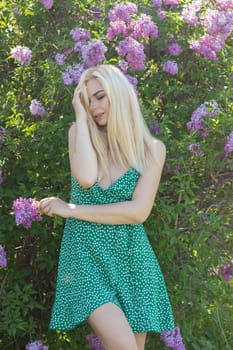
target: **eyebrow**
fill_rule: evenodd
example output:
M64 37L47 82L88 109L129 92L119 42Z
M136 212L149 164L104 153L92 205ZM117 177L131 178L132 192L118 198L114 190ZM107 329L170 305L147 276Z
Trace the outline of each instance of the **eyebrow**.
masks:
M99 93L102 92L103 92L105 91L101 89L102 90L99 90L92 95L95 96Z

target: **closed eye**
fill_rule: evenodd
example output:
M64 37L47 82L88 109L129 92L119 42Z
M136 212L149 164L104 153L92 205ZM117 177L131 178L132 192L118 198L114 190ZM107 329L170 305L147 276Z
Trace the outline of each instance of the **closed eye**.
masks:
M102 96L98 96L97 99L98 100L100 100L104 98L106 96L104 95L100 95Z

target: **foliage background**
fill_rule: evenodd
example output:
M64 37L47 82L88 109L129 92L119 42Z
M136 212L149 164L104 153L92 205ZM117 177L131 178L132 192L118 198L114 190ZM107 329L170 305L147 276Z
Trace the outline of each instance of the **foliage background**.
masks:
M229 263L232 258L232 214L233 210L232 183L233 166L231 154L226 155L223 150L227 135L232 131L233 104L232 93L233 56L232 37L228 40L217 61L208 60L198 55L189 48L188 38L199 36L201 28L190 28L180 20L179 12L171 11L163 22L158 18L154 7L150 1L135 1L142 13L151 10L160 30L161 35L147 47L146 71L133 73L139 80L138 88L139 96L147 123L151 127L156 119L163 132L157 136L165 142L167 149L167 159L159 193L151 215L146 224L148 235L162 267L177 323L180 327L188 350L229 350L233 348L232 319L232 282L228 283L219 275L211 273L212 269ZM69 127L74 118L71 102L74 86L65 86L61 77L62 69L56 63L54 58L56 53L73 44L69 32L75 27L86 27L94 38L102 40L108 45L108 57L113 64L117 59L114 42L107 43L106 36L107 21L103 21L111 7L117 3L108 1L55 1L52 9L48 12L37 0L11 1L0 2L0 51L1 87L0 102L1 108L0 125L6 129L0 155L0 166L4 180L0 187L0 243L7 249L7 269L0 270L0 349L23 349L29 341L40 339L52 349L88 349L85 337L91 331L87 326L71 332L56 332L48 330L48 326L55 288L57 261L64 224L62 220L55 222L48 218L36 223L28 230L16 225L12 210L13 200L21 196L40 199L53 194L69 201L70 177L67 148L67 135ZM219 118L211 126L211 135L205 139L197 134L190 135L186 127L193 111L204 102L215 99L221 108ZM162 72L161 65L169 56L166 49L171 34L182 47L184 52L176 59L179 65L179 72L175 77ZM11 49L17 45L27 46L34 52L31 63L28 67L17 64L10 55ZM30 115L29 105L33 98L42 100L47 112L43 117ZM147 349L164 349L157 334L150 334L147 340ZM189 145L199 141L205 155L201 157L194 156L186 149ZM92 12L95 6L103 10L102 19L95 19Z

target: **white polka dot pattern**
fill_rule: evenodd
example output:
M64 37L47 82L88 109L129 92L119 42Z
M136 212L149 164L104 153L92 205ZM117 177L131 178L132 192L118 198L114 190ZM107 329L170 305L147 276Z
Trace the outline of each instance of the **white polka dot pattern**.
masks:
M59 261L56 294L50 325L50 329L68 330L84 324L91 313L100 306L111 301L123 310L134 332L144 332L149 331L160 332L174 328L173 317L163 277L158 263L142 224L124 225L105 225L69 218L66 222L61 247ZM131 200L140 174L136 170L131 168L106 189L102 189L97 182L90 189L85 189L72 177L71 203L80 204L106 204Z

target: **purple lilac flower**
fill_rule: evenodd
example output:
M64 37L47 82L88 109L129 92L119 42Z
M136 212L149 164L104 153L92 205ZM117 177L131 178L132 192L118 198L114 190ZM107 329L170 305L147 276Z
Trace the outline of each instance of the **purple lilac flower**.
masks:
M6 268L7 265L6 252L3 246L1 244L0 247L0 268Z
M81 52L83 46L82 42L75 42L74 48L74 52Z
M78 84L80 78L84 70L84 65L82 64L78 64L73 67L70 64L62 74L63 81L65 85L69 85L74 84L72 83Z
M137 78L132 76L128 74L126 74L126 77L128 80L132 85L137 95L137 86L138 82Z
M3 142L3 137L2 136L5 132L5 127L4 129L1 125L0 128L0 148Z
M88 335L86 337L87 341L88 340L90 348L96 350L104 350L104 348L99 338L94 333L92 333Z
M227 11L232 8L233 8L233 0L216 0L216 8L220 10Z
M107 48L102 41L98 40L93 40L93 41L82 47L82 51L81 51L84 64L85 68L88 68L96 65L103 62L105 59L105 53L107 50Z
M229 283L233 277L233 260L231 260L230 264L223 264L220 266L211 268L210 271L210 275L219 275L221 274L224 280Z
M174 42L173 42L169 44L168 49L169 53L173 56L178 56L182 51L182 50L179 44L178 44Z
M211 118L215 118L218 114L219 113L219 109L218 105L216 101L212 101L210 102L205 102L192 113L191 119L192 120L187 123L187 127L190 133L197 131L198 134L204 137L206 137L209 135L209 131L206 126L205 123L205 119L208 115Z
M209 271L210 275L218 275L219 273L219 267L212 267L214 268L210 268Z
M0 186L3 182L3 180L2 171L0 171Z
M227 139L227 143L225 144L224 151L225 153L229 153L233 152L233 131L228 135Z
M166 12L159 9L157 12L157 16L162 20L166 18L167 16Z
M98 19L102 18L101 17L102 12L103 14L103 10L99 8L95 7L94 6L91 10L93 17L93 18Z
M66 58L65 54L61 54L57 53L55 56L55 58L57 65L61 66L64 65L65 60Z
M110 25L108 29L106 37L107 37L107 39L111 41L112 40L118 35L122 33L124 34L126 30L126 26L124 21L121 21L120 20L116 21L110 22Z
M119 55L125 57L132 71L139 70L143 70L145 66L144 65L145 56L144 51L144 46L134 39L130 37L128 37L121 41L120 41L116 50Z
M136 5L132 3L126 3L122 2L110 10L109 15L108 17L110 21L114 21L121 20L125 22L129 22L131 19L131 15L138 12L138 9Z
M184 20L184 21L190 25L196 25L199 21L197 16L197 12L200 11L200 10L202 6L202 0L195 0L184 7L182 11L181 16Z
M172 75L176 75L178 72L178 66L176 62L174 61L169 60L164 63L162 68L164 72L165 72Z
M127 31L128 35L129 35L136 40L143 38L145 39L151 37L158 37L158 28L156 24L152 21L152 17L150 15L142 14L140 18L134 21L131 21L130 25L128 26Z
M158 126L158 122L156 121L155 121L151 128L151 132L154 134L161 134L162 132L161 128Z
M21 65L29 65L31 61L31 56L32 52L29 48L21 46L18 46L11 50L11 54L13 58L17 60Z
M221 35L225 41L231 33L232 31L233 17L233 13L229 11L222 11L207 9L205 17L203 21L203 25L208 29L210 35L214 36Z
M38 206L35 199L31 198L23 198L21 197L13 201L13 208L16 221L16 225L20 225L21 224L27 229L31 227L33 221L39 221L43 220L39 212Z
M124 60L120 60L118 64L118 66L123 73L126 74L126 73L128 69L128 62L127 62Z
M182 338L179 327L177 327L172 330L162 332L160 336L161 340L164 342L165 346L171 348L175 350L184 350L186 349L184 344Z
M43 4L46 9L50 10L53 6L53 0L39 0L39 2Z
M20 12L18 7L14 7L13 9L12 7L12 11L15 15L19 16L17 15L20 15Z
M45 113L45 108L43 106L41 101L34 99L31 101L30 108L29 106L31 114L34 115L43 116Z
M222 267L222 271L221 271L223 278L226 282L230 282L233 276L233 259L231 262L231 266L230 264L224 264Z
M76 28L72 30L71 30L70 34L72 38L75 42L82 42L80 43L85 44L88 39L90 38L90 33L86 30L88 29L82 28Z
M164 0L164 4L167 5L176 5L180 4L181 0Z
M153 5L159 9L162 8L162 0L152 0Z
M223 38L219 36L217 37L206 34L198 41L194 41L194 40L190 42L190 46L193 50L197 52L206 58L208 58L212 60L217 60L217 55L216 53L220 51L225 45L225 42Z
M194 155L200 157L204 155L205 154L201 151L200 146L200 144L192 144L188 146L188 150Z
M180 173L181 169L182 168L178 165L176 165L175 168L168 167L164 170L166 174L173 174L178 175Z

